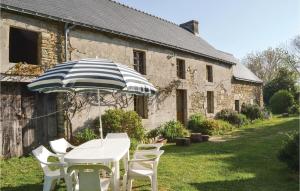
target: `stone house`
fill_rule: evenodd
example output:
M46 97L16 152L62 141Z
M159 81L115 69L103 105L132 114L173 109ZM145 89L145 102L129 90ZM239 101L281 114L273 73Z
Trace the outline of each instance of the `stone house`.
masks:
M139 113L146 128L154 128L169 120L176 119L185 124L190 115L199 112L209 117L213 117L215 113L225 108L230 108L238 110L243 102L252 103L256 102L262 106L262 82L245 67L238 63L234 56L216 49L199 36L198 22L194 20L178 25L157 17L126 6L110 0L87 1L51 0L1 0L1 40L0 44L1 60L1 97L2 107L0 145L2 155L8 152L18 155L28 151L36 144L45 143L56 136L62 125L62 116L55 112L60 107L55 94L47 95L29 92L26 88L26 84L32 80L41 68L47 68L67 60L75 60L83 58L106 58L132 67L141 73L158 88L159 92L154 98L136 97L128 109L133 109ZM76 127L82 126L87 119L87 112L82 112L72 120ZM89 117L96 117L92 107L89 111ZM16 67L20 69L21 73L13 73ZM42 118L30 119L36 116L47 116Z

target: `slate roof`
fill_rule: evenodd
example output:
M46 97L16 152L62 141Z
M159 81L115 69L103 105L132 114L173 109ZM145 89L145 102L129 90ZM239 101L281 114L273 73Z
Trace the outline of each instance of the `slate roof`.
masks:
M233 66L233 77L238 80L245 81L247 81L257 83L263 83L263 81L259 78L249 69L244 65L240 63L237 63L237 64Z
M165 20L110 0L1 0L1 8L25 13L26 14L32 14L37 16L46 17L50 19L72 23L76 25L80 25L132 38L137 39L187 52L231 64L236 64L237 62L233 55L217 50L202 38L189 32L175 24Z

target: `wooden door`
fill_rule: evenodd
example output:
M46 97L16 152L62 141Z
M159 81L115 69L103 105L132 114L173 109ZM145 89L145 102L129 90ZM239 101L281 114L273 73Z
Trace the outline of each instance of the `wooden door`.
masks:
M1 82L1 93L0 95L1 99L0 116L1 114L0 127L0 156L3 157L21 156L23 154L22 149L22 128L20 124L21 112L20 108L21 106L20 85L15 83L5 83Z
M40 145L46 144L50 141L57 137L57 126L56 113L54 113L56 110L56 98L55 94L49 94L35 93L28 91L27 87L23 87L21 93L22 91L22 99L21 103L22 113L24 116L24 120L22 120L22 131L23 149L23 153L26 154L31 152L31 150Z
M49 140L54 139L57 135L56 104L56 98L55 94L43 94L31 92L28 90L26 84L21 83L3 82L0 84L1 88L1 92L0 96L1 100L0 115L0 157L6 157L21 156L30 153L32 149L42 144L48 144ZM48 115L52 113L55 114ZM41 118L36 118L38 116Z
M184 126L186 123L186 115L187 117L186 113L187 109L186 96L186 90L176 90L176 103L177 117L177 121L181 122Z

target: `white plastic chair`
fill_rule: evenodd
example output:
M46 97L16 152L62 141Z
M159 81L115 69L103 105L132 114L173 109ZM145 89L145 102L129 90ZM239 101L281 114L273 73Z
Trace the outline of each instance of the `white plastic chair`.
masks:
M132 187L132 181L135 179L145 179L149 178L151 182L151 185L152 191L156 191L158 190L157 185L157 168L160 157L164 152L163 150L158 150L160 151L146 151L142 152L143 154L143 159L133 159L128 161L128 168L123 178L123 185L125 189L126 190L131 191Z
M61 138L56 140L50 141L50 146L51 148L56 154L61 155L65 155L67 153L67 149L70 148L75 148L75 146L74 146L67 141L63 138Z
M64 166L66 166L65 163L57 162L48 162L48 158L52 156L52 157L56 157L59 158L61 157L51 152L43 146L42 145L32 151L33 154L36 158L39 161L44 173L44 180L43 191L49 191L53 189L54 189L56 180L58 183L60 179L60 178L64 178L65 173L64 172ZM53 167L57 167L60 169L52 170L49 167L51 166Z
M73 189L71 190L73 191L104 191L108 190L112 176L111 177L112 172L112 170L108 167L103 165L97 164L94 165L76 165L70 166L67 170L68 176L71 177L69 183L68 187ZM78 181L72 181L72 179L77 179L77 177L73 177L78 175ZM103 176L104 174L104 177L100 177Z

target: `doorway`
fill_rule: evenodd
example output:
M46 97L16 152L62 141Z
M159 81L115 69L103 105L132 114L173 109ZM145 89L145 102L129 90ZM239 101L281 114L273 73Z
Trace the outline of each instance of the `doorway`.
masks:
M176 90L176 103L177 117L177 121L181 122L184 126L186 124L187 112L187 95L186 90Z

